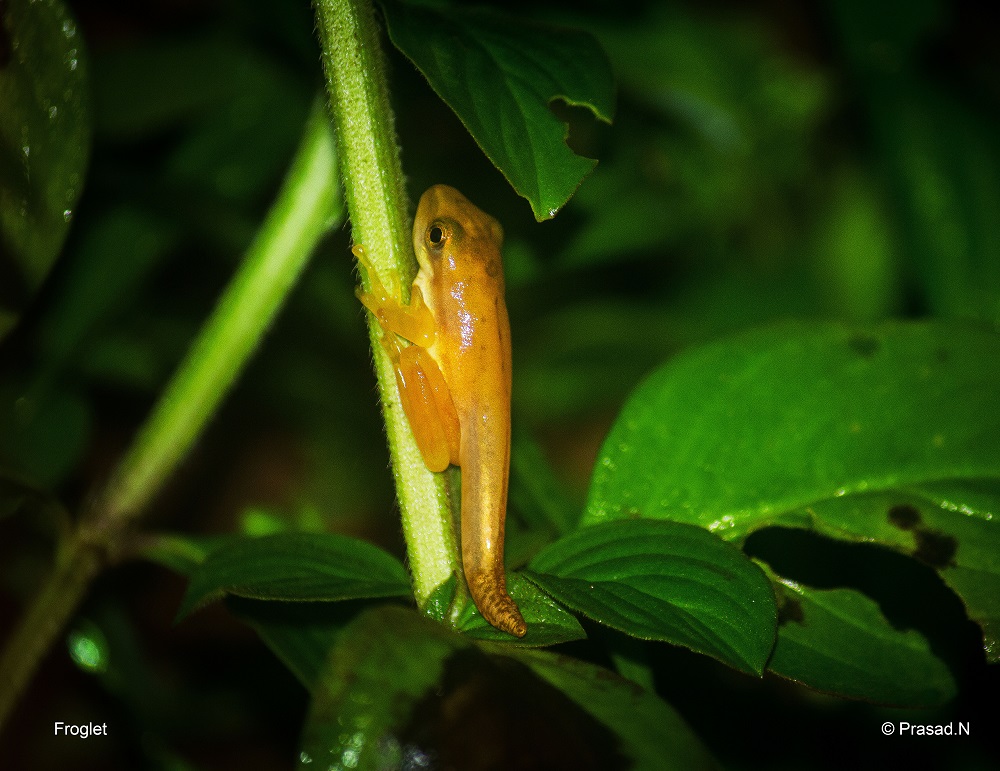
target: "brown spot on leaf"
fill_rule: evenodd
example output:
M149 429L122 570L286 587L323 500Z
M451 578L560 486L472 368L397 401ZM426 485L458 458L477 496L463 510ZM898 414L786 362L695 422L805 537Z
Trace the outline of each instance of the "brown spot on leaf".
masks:
M921 518L919 510L915 507L909 504L900 504L891 507L888 512L888 519L889 523L905 531L911 530L920 524Z
M916 546L913 556L919 560L938 570L956 565L954 560L958 547L957 541L953 536L919 527L915 532Z
M922 526L922 518L919 509L910 504L900 504L891 507L888 512L888 522L904 531L913 531L916 546L912 554L915 558L936 569L942 569L954 565L954 559L958 547L957 540L952 536Z
M805 619L801 603L798 599L788 598L786 597L784 601L781 605L778 612L778 624L783 625L789 623L804 624Z
M850 337L847 344L857 353L865 358L869 358L879 351L880 345L879 341L874 336L859 334L855 334Z

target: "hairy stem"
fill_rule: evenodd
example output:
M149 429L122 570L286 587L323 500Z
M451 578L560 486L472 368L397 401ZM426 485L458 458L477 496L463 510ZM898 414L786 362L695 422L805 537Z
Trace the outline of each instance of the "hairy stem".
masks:
M381 278L396 278L396 290L406 295L415 272L405 192L380 36L371 0L316 0L315 5L329 99L354 240L363 246ZM382 329L369 313L369 327L414 590L419 605L423 606L434 589L459 569L457 545L445 475L429 472L418 449L401 408L393 369L379 342Z

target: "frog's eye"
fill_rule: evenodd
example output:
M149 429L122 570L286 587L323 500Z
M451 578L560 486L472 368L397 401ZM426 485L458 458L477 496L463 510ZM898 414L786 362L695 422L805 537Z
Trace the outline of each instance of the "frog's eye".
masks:
M426 232L426 241L429 248L437 250L441 249L444 245L448 237L448 232L445 226L441 223L435 222L430 225Z

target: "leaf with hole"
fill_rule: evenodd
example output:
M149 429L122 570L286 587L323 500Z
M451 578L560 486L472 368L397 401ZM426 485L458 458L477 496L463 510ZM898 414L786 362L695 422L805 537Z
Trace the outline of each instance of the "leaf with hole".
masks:
M638 517L694 523L738 544L754 530L776 525L811 529L831 537L879 543L910 554L934 567L963 600L971 617L983 627L988 658L997 661L1000 611L1000 467L1000 334L986 327L951 322L923 322L854 327L833 323L794 323L756 330L681 354L654 373L632 395L601 449L583 522L593 523Z
M915 707L927 707L942 704L955 695L956 685L949 669L932 651L926 638L915 630L901 630L892 626L872 599L857 591L848 589L817 590L778 579L782 621L775 650L768 668L779 675L801 682L819 690L885 704Z
M529 201L538 221L554 217L598 162L575 154L567 144L567 125L549 109L554 100L588 109L597 120L610 124L614 108L614 84L610 67L599 45L588 33L543 25L479 9L452 7L440 9L387 0L382 3L391 40L423 74L437 94L453 110L494 165L501 171L516 191Z

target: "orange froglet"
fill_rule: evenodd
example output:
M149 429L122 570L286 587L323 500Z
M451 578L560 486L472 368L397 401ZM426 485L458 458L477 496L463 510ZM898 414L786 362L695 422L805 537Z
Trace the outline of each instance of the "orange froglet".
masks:
M428 189L420 199L413 228L413 246L419 265L408 306L386 290L360 244L352 249L367 272L371 291L358 290L358 297L377 319L384 332L382 344L393 363L402 404L427 467L438 473L452 464L461 466L461 538L463 570L475 605L490 625L521 638L527 631L526 622L507 592L504 565L504 527L507 503L510 445L511 345L509 322L504 300L504 280L501 259L502 227L451 186L437 185ZM396 335L412 343L402 348Z

